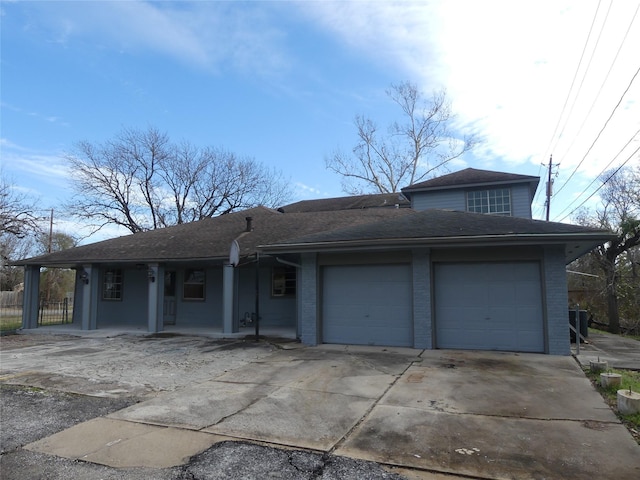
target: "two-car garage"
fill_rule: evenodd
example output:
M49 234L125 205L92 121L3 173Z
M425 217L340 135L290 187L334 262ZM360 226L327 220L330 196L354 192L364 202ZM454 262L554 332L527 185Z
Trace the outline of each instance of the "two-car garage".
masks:
M526 352L545 352L542 294L541 290L540 263L533 262L469 262L432 264L432 328L435 348L519 351ZM322 342L327 343L399 346L414 346L412 268L410 264L386 264L382 265L340 265L324 266L322 276Z

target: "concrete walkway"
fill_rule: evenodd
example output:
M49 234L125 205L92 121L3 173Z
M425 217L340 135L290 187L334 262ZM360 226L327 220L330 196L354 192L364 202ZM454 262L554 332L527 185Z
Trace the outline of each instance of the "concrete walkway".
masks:
M640 341L630 338L604 333L596 333L590 332L586 343L580 343L579 354L577 353L577 345L572 344L572 351L580 363L584 366L588 367L590 361L599 360L604 360L608 362L609 367L614 368L636 370L640 370Z
M276 446L301 448L347 456L404 468L414 478L444 479L452 474L485 479L640 479L640 448L586 379L573 357L488 352L430 351L397 348L326 346L279 350L221 374L166 392L106 417L91 420L26 446L29 450L117 467L148 466L159 468L183 463L220 440L249 440Z

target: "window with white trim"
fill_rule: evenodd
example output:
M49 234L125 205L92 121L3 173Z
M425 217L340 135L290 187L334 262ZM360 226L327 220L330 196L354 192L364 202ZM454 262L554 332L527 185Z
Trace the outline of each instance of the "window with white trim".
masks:
M122 300L123 274L121 269L105 269L103 276L103 283L102 296L103 300L118 301Z
M204 269L185 269L185 275L183 285L183 300L205 300L205 273Z
M510 189L504 188L498 189L471 191L467 192L467 211L477 213L502 215L511 216L511 202Z
M273 297L288 297L295 296L296 292L296 268L291 266L272 267L272 291L271 293Z

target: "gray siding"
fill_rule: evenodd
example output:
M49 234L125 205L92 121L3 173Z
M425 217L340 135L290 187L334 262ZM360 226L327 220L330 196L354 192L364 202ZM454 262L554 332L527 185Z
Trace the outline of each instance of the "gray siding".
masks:
M460 211L466 211L466 189L450 189L449 190L422 192L416 192L411 195L412 208L419 211L430 209L442 209ZM531 207L531 202L528 183L523 185L505 186L487 186L486 189L499 188L510 188L511 192L512 216L523 218L532 218Z
M531 207L531 199L529 195L529 184L524 185L516 185L511 188L512 216L523 218L532 218Z
M260 326L288 327L294 327L296 324L296 297L271 297L271 266L260 268ZM255 314L255 268L245 268L237 269L236 272L239 276L239 285L237 293L238 311L239 318L243 318L246 313Z
M184 270L180 269L177 272L176 287L176 326L190 326L222 328L222 267L218 268L210 268L205 270L205 300L183 300L183 292Z
M122 300L103 300L103 277L104 269L99 269L98 281L97 328L101 328L108 325L113 326L147 327L147 308L148 286L147 270L131 269L123 269L122 288Z
M443 209L459 211L466 211L466 198L463 190L441 190L443 191L423 192L417 192L412 194L411 197L412 207L416 210L420 211L430 209Z

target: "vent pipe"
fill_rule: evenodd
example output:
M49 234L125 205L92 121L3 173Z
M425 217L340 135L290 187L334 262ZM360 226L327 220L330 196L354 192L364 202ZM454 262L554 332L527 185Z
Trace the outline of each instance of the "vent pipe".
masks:
M250 217L246 217L246 230L247 232L251 232L252 230L252 224L253 218L249 216Z

